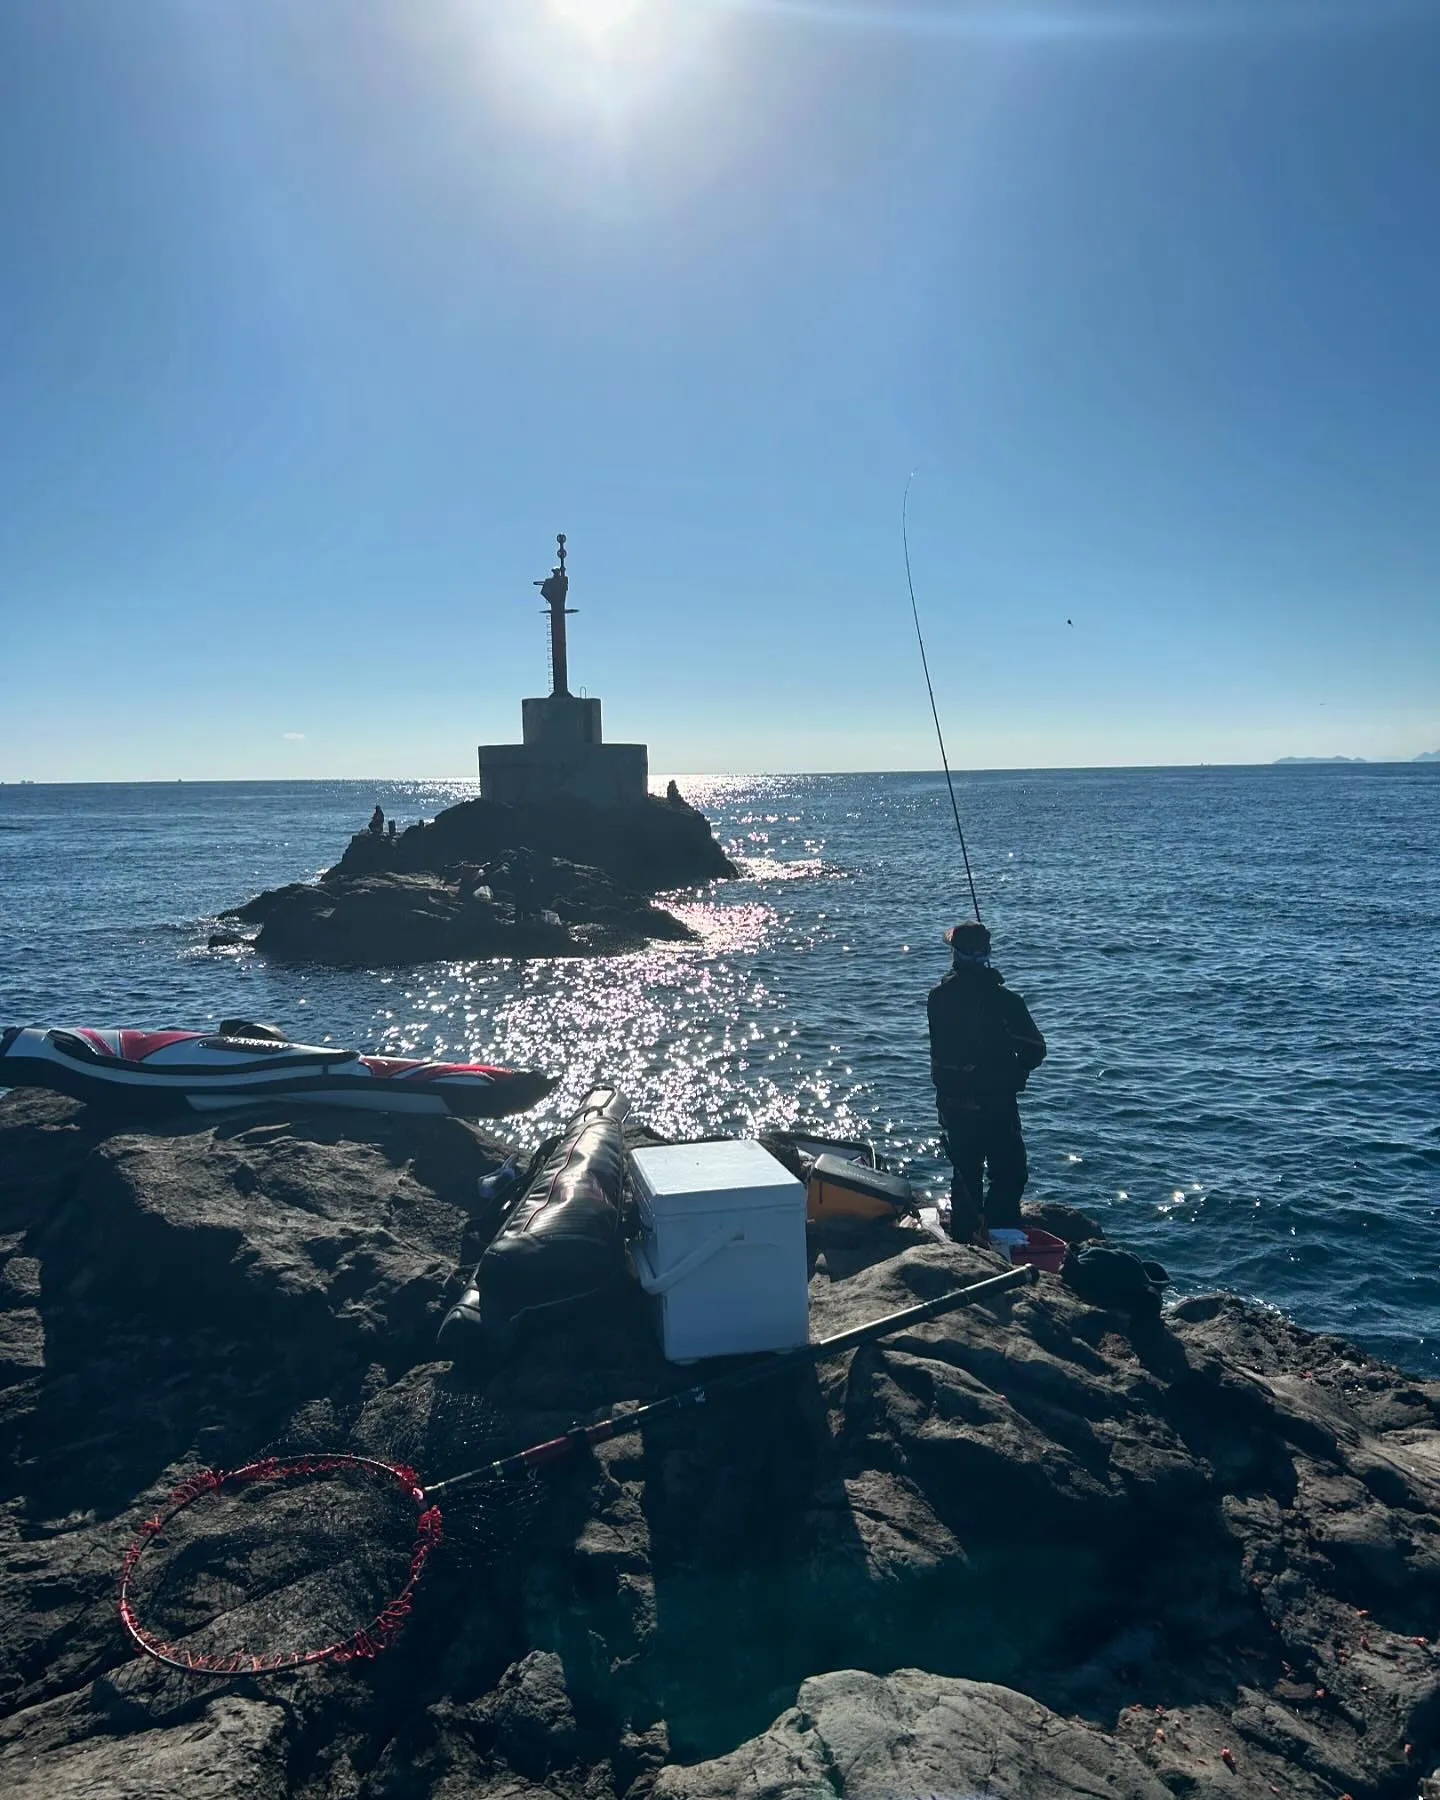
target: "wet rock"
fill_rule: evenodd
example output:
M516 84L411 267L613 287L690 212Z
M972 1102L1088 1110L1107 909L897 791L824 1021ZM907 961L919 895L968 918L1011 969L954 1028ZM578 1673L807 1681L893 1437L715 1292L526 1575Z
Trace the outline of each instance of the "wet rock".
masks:
M1101 1226L1088 1214L1063 1202L1049 1201L1027 1201L1022 1203L1021 1211L1024 1222L1039 1228L1069 1244L1080 1244L1100 1240L1105 1236Z

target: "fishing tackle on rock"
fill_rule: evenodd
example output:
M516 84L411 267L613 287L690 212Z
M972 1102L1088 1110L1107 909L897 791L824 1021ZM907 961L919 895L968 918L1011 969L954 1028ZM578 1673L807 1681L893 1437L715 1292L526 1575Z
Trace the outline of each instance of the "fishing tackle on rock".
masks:
M907 480L902 508L902 535L906 573L913 616L929 698L963 860L976 920L982 921L952 777L940 722L919 619L912 574L908 540L908 499L914 476L913 472Z
M551 1325L612 1293L627 1281L623 1220L625 1153L623 1129L631 1102L611 1086L590 1089L560 1136L539 1152L534 1172L483 1254L459 1302L445 1316L438 1339L440 1353L455 1362L474 1365L510 1349L525 1332Z
M263 1458L229 1471L204 1470L186 1479L142 1526L122 1560L118 1595L119 1621L138 1651L173 1670L196 1676L278 1673L327 1662L343 1663L376 1656L394 1641L411 1610L415 1590L443 1536L440 1500L466 1489L495 1490L601 1444L764 1381L1036 1280L1034 1268L1018 1267L789 1352L772 1356L458 1474L427 1485L410 1466L346 1452ZM341 1482L361 1498L342 1521L325 1526L329 1489ZM365 1624L340 1630L333 1620L346 1603ZM177 1621L171 1630L156 1624L153 1612L168 1608ZM324 1559L331 1555L348 1566L342 1581ZM362 1609L360 1594L366 1586L384 1590ZM267 1648L255 1642L261 1629L273 1640ZM352 1578L365 1569L368 1584Z

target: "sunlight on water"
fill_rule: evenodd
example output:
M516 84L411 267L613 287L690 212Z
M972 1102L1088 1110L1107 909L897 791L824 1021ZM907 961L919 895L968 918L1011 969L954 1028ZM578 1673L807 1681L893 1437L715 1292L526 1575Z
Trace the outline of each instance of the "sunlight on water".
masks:
M1411 1365L1440 1372L1440 1279L1433 1247L1440 1220L1440 1136L1432 1098L1440 1035L1430 972L1440 952L1430 871L1440 858L1440 768L1368 772L1168 771L962 777L957 785L997 964L1031 1004L1051 1051L1022 1100L1034 1196L1087 1207L1123 1240L1169 1264L1182 1291L1219 1283L1270 1300L1316 1328L1342 1330ZM2 790L8 935L0 1022L206 1026L231 1013L275 1022L299 1040L540 1068L562 1079L546 1106L499 1127L525 1146L557 1127L590 1083L614 1082L630 1094L638 1117L669 1137L742 1132L795 1123L866 1138L927 1190L945 1181L925 1040L925 994L947 965L940 930L969 912L943 781L939 776L706 778L678 776L682 792L710 816L741 878L668 899L700 940L602 961L448 963L408 971L289 969L245 952L207 950L204 940L222 907L331 863L377 801L403 826L476 792L473 781Z

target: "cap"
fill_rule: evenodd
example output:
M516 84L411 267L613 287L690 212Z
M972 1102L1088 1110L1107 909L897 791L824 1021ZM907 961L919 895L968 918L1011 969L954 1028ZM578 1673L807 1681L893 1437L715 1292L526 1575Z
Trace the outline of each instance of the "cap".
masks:
M942 937L957 953L975 956L985 956L990 953L991 941L989 930L979 920L966 920L946 930Z

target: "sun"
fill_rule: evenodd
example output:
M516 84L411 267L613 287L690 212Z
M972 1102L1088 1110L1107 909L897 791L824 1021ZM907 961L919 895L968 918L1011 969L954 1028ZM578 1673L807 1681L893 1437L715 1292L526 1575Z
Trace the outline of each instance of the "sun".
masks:
M561 17L593 34L603 33L631 18L638 10L641 0L552 0L552 4Z

